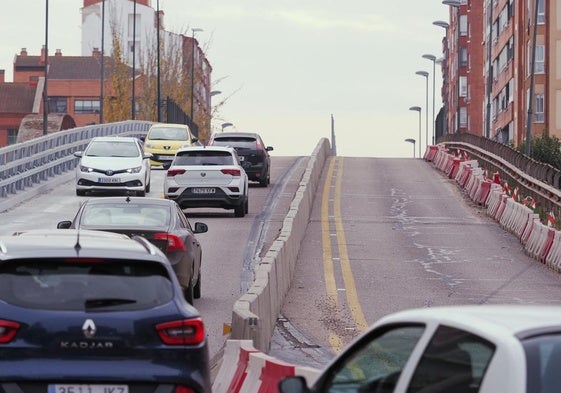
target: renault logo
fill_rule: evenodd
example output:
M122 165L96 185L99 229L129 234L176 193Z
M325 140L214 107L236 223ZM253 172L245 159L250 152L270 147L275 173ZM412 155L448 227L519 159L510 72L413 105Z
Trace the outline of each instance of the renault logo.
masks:
M96 331L96 327L92 319L87 319L84 323L82 327L83 332L85 337L87 338L91 338L95 335Z

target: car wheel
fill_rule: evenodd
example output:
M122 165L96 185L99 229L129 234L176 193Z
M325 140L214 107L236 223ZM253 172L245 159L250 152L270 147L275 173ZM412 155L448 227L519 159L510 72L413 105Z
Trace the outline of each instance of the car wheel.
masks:
M187 302L192 305L193 305L194 292L194 288L191 282L187 288L184 288L184 297Z
M235 218L236 217L244 217L245 215L245 203L243 203L238 206L235 206L234 211Z
M195 299L199 299L201 296L201 274L199 270L199 276L198 274L197 282L194 287L193 296Z
M86 191L84 190L82 190L76 189L76 195L79 196L84 196L86 195Z

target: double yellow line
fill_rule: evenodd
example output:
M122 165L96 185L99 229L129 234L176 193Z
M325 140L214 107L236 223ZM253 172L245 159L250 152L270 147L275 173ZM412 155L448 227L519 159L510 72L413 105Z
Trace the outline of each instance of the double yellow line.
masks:
M339 301L338 290L336 282L336 268L339 267L343 280L347 303L357 329L361 331L365 330L368 326L361 308L348 255L345 234L341 214L341 186L343 174L343 159L339 157L331 157L328 170L323 189L321 215L324 277L327 295L337 315L341 306ZM340 352L346 344L336 332L329 331L329 343L336 353ZM335 265L335 259L333 255L333 246L332 237L336 237L336 245L339 256L339 266ZM330 200L332 200L332 214L330 217ZM333 235L331 227L332 222L335 231ZM337 169L334 180L335 168ZM334 181L336 185L332 186Z

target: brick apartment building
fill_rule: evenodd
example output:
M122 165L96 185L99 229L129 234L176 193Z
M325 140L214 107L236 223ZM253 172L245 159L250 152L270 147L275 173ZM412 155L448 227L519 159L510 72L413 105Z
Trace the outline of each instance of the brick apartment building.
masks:
M554 0L449 0L442 2L450 7L450 21L443 44L444 60L442 64L443 82L442 96L445 107L445 133L467 132L516 146L525 141L528 119L531 135L541 134L542 130L548 130L550 134L561 138L561 62L561 29L557 28L559 7ZM535 46L535 60L532 74L532 50ZM532 99L532 114L528 113L530 95ZM534 46L534 27L536 27L536 37ZM537 1L538 13L534 12ZM534 87L531 95L532 82Z

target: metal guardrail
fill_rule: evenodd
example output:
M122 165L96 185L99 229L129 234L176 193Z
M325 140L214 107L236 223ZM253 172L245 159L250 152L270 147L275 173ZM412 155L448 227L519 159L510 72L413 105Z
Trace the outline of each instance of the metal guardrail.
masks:
M78 158L74 157L73 153L78 150L83 150L93 137L115 135L139 137L146 134L152 122L144 121L125 121L115 123L87 126L57 132L28 141L0 148L0 201L26 189L57 176L73 170L78 162Z
M543 208L548 211L552 211L557 214L561 213L561 171L549 164L537 161L509 146L490 139L471 134L461 133L463 134L449 134L439 138L438 143L444 145L451 150L456 149L467 152L470 157L478 160L480 165L491 172L498 172L502 180L508 182L511 188L519 187L522 196L530 196Z

